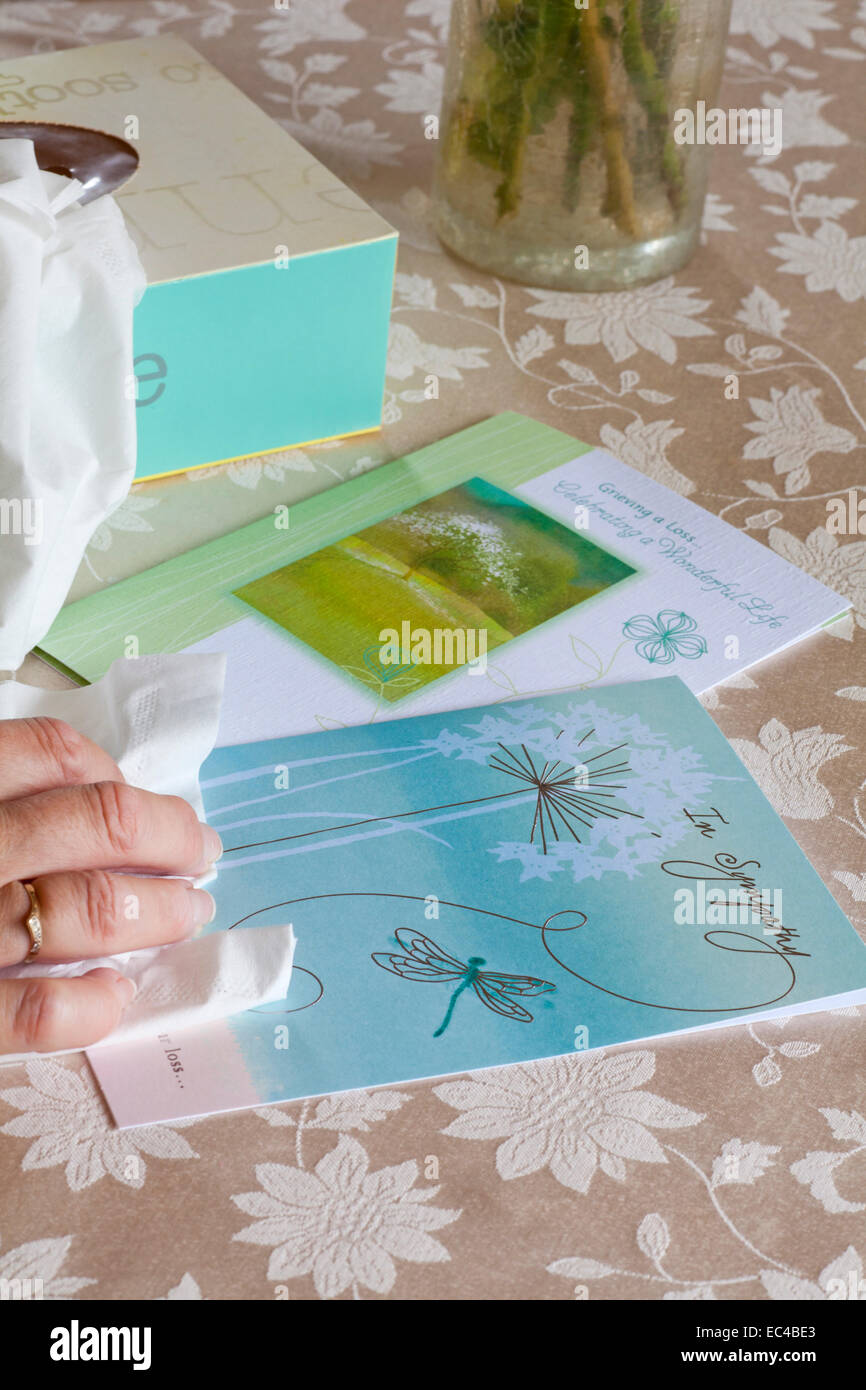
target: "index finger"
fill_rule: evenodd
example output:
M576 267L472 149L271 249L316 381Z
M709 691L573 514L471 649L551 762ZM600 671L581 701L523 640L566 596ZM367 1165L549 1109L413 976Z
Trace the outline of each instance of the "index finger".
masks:
M85 786L57 788L28 797L0 803L0 883L70 870L133 869L162 875L197 876L210 867L222 851L218 834L199 820L190 805L180 797L152 793L125 783L104 782Z
M124 780L118 765L103 749L62 720L51 717L40 716L0 721L0 800L13 799L45 791L55 787Z

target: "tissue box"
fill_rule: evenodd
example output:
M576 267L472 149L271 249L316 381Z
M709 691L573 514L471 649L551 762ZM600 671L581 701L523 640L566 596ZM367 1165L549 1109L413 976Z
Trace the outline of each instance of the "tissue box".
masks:
M17 124L47 123L36 144L40 165L99 179L114 192L140 253L149 283L134 321L139 479L377 428L381 421L388 328L397 234L391 227L184 41L159 36L0 61L0 122ZM100 134L76 134L69 126Z

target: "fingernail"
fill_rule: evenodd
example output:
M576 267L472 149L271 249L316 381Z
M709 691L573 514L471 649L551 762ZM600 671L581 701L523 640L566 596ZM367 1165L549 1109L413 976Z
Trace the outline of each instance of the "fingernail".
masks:
M210 893L204 890L191 889L191 904L193 920L196 926L196 934L214 919L216 912L216 902Z
M131 1003L137 991L137 984L132 980L107 967L98 967L86 973L88 976L105 980L115 988L121 999L124 1008Z
M222 842L217 832L205 823L201 821L204 850L204 863L208 867L218 860L223 852Z
M127 977L119 975L115 981L115 987L121 996L124 1008L131 1003L137 992L137 986L135 982Z

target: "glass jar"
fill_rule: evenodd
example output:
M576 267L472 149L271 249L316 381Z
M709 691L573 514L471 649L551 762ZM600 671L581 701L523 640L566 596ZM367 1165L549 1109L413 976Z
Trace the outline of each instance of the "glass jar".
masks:
M732 0L454 0L434 193L436 229L445 245L476 266L533 285L571 290L610 290L641 284L679 269L690 257L699 239L711 147L704 143L679 143L686 130L680 113L714 105L720 81Z

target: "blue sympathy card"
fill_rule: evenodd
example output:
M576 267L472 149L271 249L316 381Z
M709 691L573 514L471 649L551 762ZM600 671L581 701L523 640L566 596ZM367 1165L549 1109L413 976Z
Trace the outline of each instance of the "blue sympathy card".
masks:
M292 921L298 945L287 999L178 1037L99 1048L90 1056L119 1124L125 1125L496 1066L732 1021L853 1001L866 989L866 949L724 737L680 679L668 677L223 748L212 753L202 773L208 819L223 836L214 930L246 931Z

